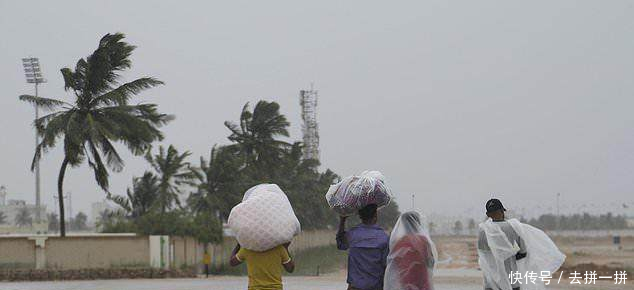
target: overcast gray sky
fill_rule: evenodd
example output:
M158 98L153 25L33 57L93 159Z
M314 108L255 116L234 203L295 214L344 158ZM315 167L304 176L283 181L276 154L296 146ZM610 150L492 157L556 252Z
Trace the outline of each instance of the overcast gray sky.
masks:
M634 184L634 1L424 1L401 2L369 1L190 1L0 1L0 184L6 185L13 197L34 200L33 174L28 170L33 152L32 107L17 100L18 95L34 91L24 80L21 57L39 56L48 83L41 87L41 95L68 99L59 70L92 53L101 36L110 32L126 32L128 42L138 46L133 56L133 69L125 74L126 80L151 74L167 84L144 93L139 100L158 103L162 111L177 115L177 119L165 128L166 144L175 144L179 149L192 151L194 163L216 143L227 143L224 121L237 119L243 103L263 99L278 101L291 122L293 139L301 139L298 91L314 81L320 93L319 106L322 164L345 176L367 169L379 169L387 176L403 208L410 209L411 193L416 193L415 206L426 212L478 213L492 193L504 199L506 206L517 209L535 206L545 211L552 210L555 194L561 191L563 204L601 204L616 209L623 202L633 202ZM75 210L89 211L90 202L104 198L87 167L69 170L64 188L73 193ZM51 205L62 151L56 148L42 160L43 201ZM119 194L148 167L143 159L125 154L126 170L111 177L112 191Z

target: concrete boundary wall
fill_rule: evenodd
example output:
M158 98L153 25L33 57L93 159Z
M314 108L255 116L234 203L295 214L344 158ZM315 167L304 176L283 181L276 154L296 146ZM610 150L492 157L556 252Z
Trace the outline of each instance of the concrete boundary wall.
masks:
M232 251L236 243L235 239L231 237L225 237L221 243L213 245L200 244L193 237L163 236L150 236L125 234L93 234L69 235L63 238L47 235L16 235L0 236L0 269L56 269L60 270L77 269L146 268L179 269L185 267L196 267L201 270L205 251L211 255L212 269L227 266ZM335 243L335 235L333 231L311 231L302 233L294 239L290 248L290 252L294 252Z
M35 241L26 238L12 237L0 239L0 268L35 268Z
M11 269L74 269L97 268L150 267L149 237L132 234L82 234L80 235L70 235L64 238L46 235L22 235L0 236L0 267Z
M45 268L63 269L92 268L131 267L149 267L150 261L149 240L147 236L135 236L86 236L66 238L50 237L44 241L45 263Z

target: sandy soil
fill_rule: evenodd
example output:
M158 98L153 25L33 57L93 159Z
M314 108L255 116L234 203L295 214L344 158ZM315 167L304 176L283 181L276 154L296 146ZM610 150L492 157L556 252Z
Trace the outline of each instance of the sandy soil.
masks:
M591 263L598 265L608 266L611 268L625 269L634 270L634 237L622 237L620 248L612 244L612 237L593 238L587 237L562 237L554 239L556 243L567 256L566 265L575 265Z

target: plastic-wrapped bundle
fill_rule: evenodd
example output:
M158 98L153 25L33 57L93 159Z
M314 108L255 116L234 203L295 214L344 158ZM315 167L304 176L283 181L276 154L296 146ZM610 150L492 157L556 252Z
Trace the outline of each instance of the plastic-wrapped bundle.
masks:
M387 258L387 265L384 280L384 290L432 290L433 286L432 279L434 267L437 257L436 249L423 220L418 212L404 212L400 217L391 232L389 246L389 254Z
M238 242L243 247L250 250L262 252L291 241L293 237L299 234L301 230L300 224L287 197L281 189L276 184L262 184L253 187L246 192L241 203L235 206L232 210L228 219L228 223L235 235Z
M360 209L370 204L376 204L379 208L388 205L392 197L391 191L385 182L384 176L378 171L365 171L357 176L351 176L344 179L340 182L331 186L326 194L326 199L330 207L342 216L348 216L354 214Z

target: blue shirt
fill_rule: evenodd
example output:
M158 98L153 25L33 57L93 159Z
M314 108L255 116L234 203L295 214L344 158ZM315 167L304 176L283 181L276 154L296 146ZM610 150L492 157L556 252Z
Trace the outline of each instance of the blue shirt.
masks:
M389 237L382 228L377 225L372 225L360 224L350 229L346 232L340 232L336 236L338 250L348 250L348 272L347 281L352 287L364 290L382 289L387 257L389 250L388 246L389 242Z

